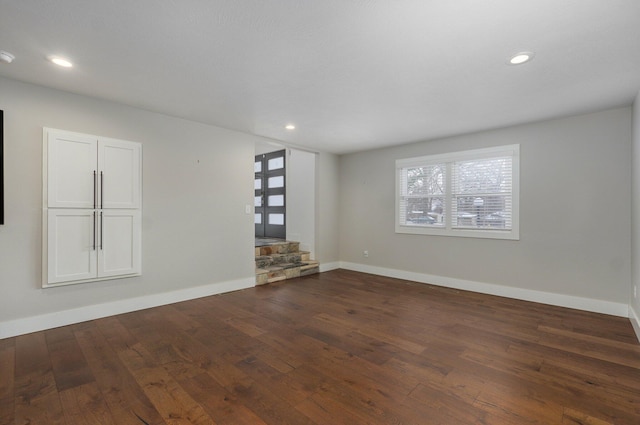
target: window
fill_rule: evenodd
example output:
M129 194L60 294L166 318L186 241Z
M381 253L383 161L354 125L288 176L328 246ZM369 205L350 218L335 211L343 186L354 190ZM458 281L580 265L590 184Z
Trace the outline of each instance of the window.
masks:
M397 160L396 165L397 187L396 206L396 233L405 233L504 239L519 239L518 213L519 209L519 144L499 147Z

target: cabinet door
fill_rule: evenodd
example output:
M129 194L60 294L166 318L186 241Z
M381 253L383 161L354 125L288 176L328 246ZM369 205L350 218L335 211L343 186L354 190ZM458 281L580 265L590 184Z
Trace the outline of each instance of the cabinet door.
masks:
M48 263L48 274L47 283L51 284L95 278L97 274L97 218L95 210L71 209L48 209L47 233Z
M97 175L97 139L90 136L56 130L47 130L47 190L46 194L48 207L67 208L93 208L96 201Z
M141 208L141 147L140 143L101 138L98 145L99 195L99 208L109 209L114 208Z
M139 274L141 273L141 215L139 210L123 210L105 210L99 211L98 224L100 236L98 246L98 277L104 277Z

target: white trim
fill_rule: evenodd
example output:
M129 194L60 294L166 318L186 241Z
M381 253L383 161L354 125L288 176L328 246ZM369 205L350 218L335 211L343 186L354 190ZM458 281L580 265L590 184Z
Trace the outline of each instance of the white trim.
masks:
M321 273L341 268L341 263L339 262L333 262L329 263L321 263L319 267L319 270Z
M520 240L519 234L520 162L520 144L502 146L418 157L395 160L395 233L402 234L429 235L511 240ZM503 230L486 228L475 228L453 227L452 222L452 180L453 176L452 167L454 162L489 158L508 157L512 158L511 211L511 228ZM406 188L400 186L402 175L408 167L416 167L434 164L446 165L445 181L446 189L444 193L446 209L445 221L442 226L436 226L401 224L400 209L402 193Z
M446 162L472 160L490 158L497 156L518 156L520 144L511 144L470 150L453 152L400 159L396 160L396 168L402 168L416 166L421 166L425 164L436 164Z
M216 283L163 293L100 304L24 318L0 322L0 339L31 333L101 318L174 303L255 287L255 276L251 277Z
M630 320L635 333L638 340L640 343L640 317L634 309L633 306L629 305L629 318Z
M440 227L431 227L415 225L403 225L396 223L395 233L402 234L425 235L429 235L453 237L480 238L486 239L519 240L519 229L505 230L478 229L453 228L449 229ZM517 221L514 217L513 222Z
M492 295L576 309L622 317L629 317L629 310L627 304L613 302L540 291L494 284L472 281L453 278L399 270L341 261L340 266L345 269L423 283Z

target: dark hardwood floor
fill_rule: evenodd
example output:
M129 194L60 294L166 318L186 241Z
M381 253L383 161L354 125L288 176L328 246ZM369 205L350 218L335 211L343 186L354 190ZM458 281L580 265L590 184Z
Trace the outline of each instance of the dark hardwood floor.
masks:
M504 425L529 424L640 425L640 346L627 319L453 290L348 271L338 270L247 290L185 302L8 339L0 340L0 424L70 425L123 424L334 424L495 424Z

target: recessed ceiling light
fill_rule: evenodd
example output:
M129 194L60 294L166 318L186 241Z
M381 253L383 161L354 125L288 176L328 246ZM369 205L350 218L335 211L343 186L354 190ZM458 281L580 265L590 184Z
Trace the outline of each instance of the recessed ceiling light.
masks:
M509 64L513 65L517 65L525 63L529 61L534 58L534 53L532 52L519 52L512 56L509 61Z
M287 124L285 127L285 129L290 130L294 130L296 128L295 125L291 124Z
M49 60L53 63L59 66L69 68L73 66L73 64L68 60L64 58L57 56L49 56L48 59Z
M5 63L10 64L15 58L15 56L8 52L4 51L0 51L0 61Z

